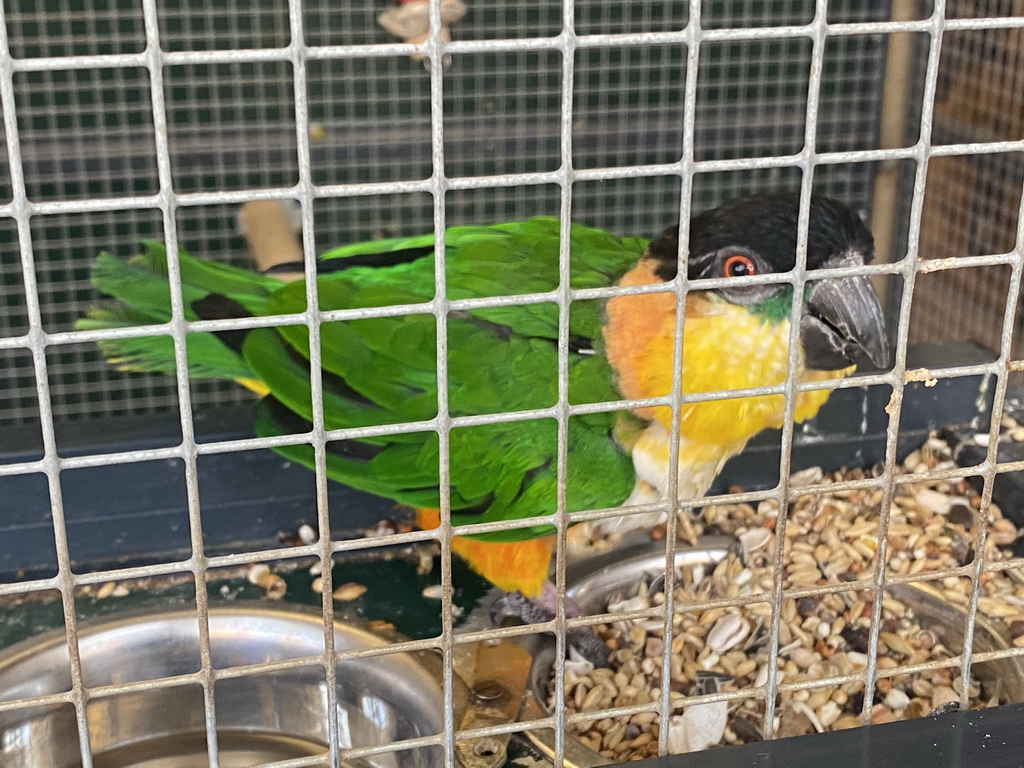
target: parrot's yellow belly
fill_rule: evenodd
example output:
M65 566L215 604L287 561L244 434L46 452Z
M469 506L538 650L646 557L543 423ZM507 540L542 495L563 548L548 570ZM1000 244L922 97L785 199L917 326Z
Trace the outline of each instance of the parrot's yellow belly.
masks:
M686 299L681 385L684 395L781 385L787 378L790 320L772 321L741 306L730 304L713 293L693 292ZM680 409L678 427L680 437L678 491L679 498L697 498L703 495L726 461L741 450L752 436L767 428L780 427L785 415L785 396L777 394L683 403ZM608 359L617 373L617 386L625 399L669 396L672 389L676 296L671 292L645 295L617 297L608 301L604 340ZM636 415L650 423L631 446L639 481L630 503L646 501L667 491L669 431L672 427L671 409L664 407L637 409ZM831 393L825 390L797 393L793 418L800 422L814 416ZM621 282L622 286L660 283L648 261L642 261ZM801 352L798 356L797 382L806 382L840 378L852 372L852 368L833 372L804 370Z

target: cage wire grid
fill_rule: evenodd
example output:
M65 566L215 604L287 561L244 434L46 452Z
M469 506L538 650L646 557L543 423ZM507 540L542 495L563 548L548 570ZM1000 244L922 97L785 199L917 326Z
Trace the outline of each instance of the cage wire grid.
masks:
M557 636L559 658L564 657L566 629L635 616L636 612L569 619L565 612L566 528L572 522L622 514L614 509L567 514L563 483L553 519L558 531L555 570L559 596L555 618L547 624L456 634L453 628L448 440L452 428L550 417L558 421L558 476L564 478L568 461L566 431L570 416L653 405L670 406L675 418L687 402L781 393L787 402L778 487L765 491L643 505L629 511L668 511L665 622L671 632L676 510L723 502L777 500L781 508L799 496L842 489L883 488L877 561L885 563L889 508L899 476L895 466L897 432L905 383L981 373L995 377L993 413L1001 412L1010 371L1024 369L1024 361L1011 357L1014 311L1019 301L1024 218L1018 210L1015 250L922 264L916 257L930 159L1022 151L1024 141L932 143L933 108L943 34L951 30L1024 28L1024 17L945 19L946 3L936 0L929 17L905 22L832 23L827 0L817 0L812 21L779 27L702 28L702 0L690 0L688 23L679 31L578 34L574 4L562 4L559 32L555 36L441 42L438 4L431 4L431 36L418 47L395 44L307 45L303 3L288 0L289 42L276 48L224 50L165 50L156 0L143 0L144 49L135 52L12 58L6 18L0 18L0 95L11 174L11 197L0 212L15 223L28 323L24 332L0 339L0 350L25 350L31 355L44 447L42 459L0 466L0 475L44 473L51 499L59 569L55 577L0 585L0 596L56 589L61 593L73 682L68 693L0 703L0 711L66 702L76 708L83 765L92 766L86 709L89 699L117 692L193 683L203 687L210 765L218 765L213 685L218 679L321 663L332 696L336 661L421 649L440 649L444 660L445 728L436 736L370 747L342 749L335 721L330 726L331 762L432 744L442 747L445 765L454 765L454 740L548 727L556 733L556 763L564 756L566 724L603 717L656 710L666 723L672 706L666 685L658 702L570 715L562 703L544 720L459 732L453 716L454 645L551 629ZM860 274L901 275L895 366L889 371L859 378L808 385L795 382L796 322L790 340L789 375L783 385L713 393L683 394L678 364L669 397L586 405L568 403L568 308L570 301L651 292L652 288L571 289L567 255L574 187L593 181L670 176L682 187L677 215L685 236L696 176L705 172L783 168L801 170L798 266L788 275L746 279L749 283L785 282L799 289L811 279ZM316 281L306 281L307 311L298 315L196 322L185 321L176 260L181 210L263 199L299 201L307 275L316 268L316 200L416 192L430 195L436 241L443 244L447 193L542 185L557 188L561 233L560 286L551 293L456 301L445 298L444 245L435 248L436 299L426 304L354 310L318 311ZM312 376L314 419L311 433L197 444L192 419L193 394L184 364L186 333L300 323L309 328L312 370L319 371L321 323L426 312L437 319L438 416L430 421L350 430L325 429L319 375ZM22 162L15 83L16 73L80 71L136 66L146 72L155 136L156 189L145 193L98 198L35 200L29 196ZM169 66L283 61L291 68L297 165L294 184L219 192L176 192L163 83ZM113 211L155 211L170 255L173 318L167 325L97 332L46 331L36 276L33 216ZM422 180L316 184L310 161L308 75L310 62L406 55L423 52L432 64L429 77L430 176ZM62 458L57 447L47 353L50 348L112 338L169 333L174 338L178 369L175 383L182 439L177 447ZM449 175L446 153L443 55L494 52L552 51L561 58L557 169L478 175ZM573 151L574 71L578 50L668 44L686 47L682 145L679 160L642 166L575 168ZM73 572L64 525L60 473L69 469L172 457L184 461L192 555L184 561L87 573ZM809 40L812 52L802 149L788 154L701 160L694 157L700 51L708 43L794 38ZM76 588L90 583L189 572L195 581L202 667L194 675L87 690L77 652ZM315 447L319 537L316 544L211 557L204 555L196 462L202 455L309 442ZM446 318L452 310L549 302L559 305L558 400L552 408L455 418L447 411ZM204 580L209 568L306 555L319 556L324 571L324 653L316 657L227 669L212 669ZM818 106L825 44L836 36L920 32L929 38L918 141L903 148L817 151ZM440 435L442 523L438 529L369 540L332 541L326 497L325 444L329 440L427 430ZM442 630L438 637L376 649L334 652L330 565L333 554L392 544L433 540L441 546ZM807 273L804 262L813 172L824 165L909 160L915 165L907 257L890 263ZM862 386L870 382L892 387L885 464L880 477L800 488L788 487L795 393L811 389ZM932 371L907 370L906 355L913 289L918 273L996 265L1011 269L996 361ZM868 588L875 597L866 671L828 680L779 682L772 664L765 688L686 698L686 705L762 697L769 734L778 692L852 681L864 682L864 715L870 712L875 680L881 676L958 664L965 680L973 663L1022 653L1017 649L963 654L948 661L879 671L875 650L881 625L881 594L892 584L967 575L974 583L966 612L964 649L970 648L983 573L1020 564L984 562L986 526L979 525L973 562L950 571L901 576L880 567L868 581L783 590L784 552L775 547L773 594L687 605L694 610L768 600L773 605L770 657L777 656L782 598ZM976 467L929 475L977 474L984 479L980 515L985 516L997 472L1024 470L1024 463L997 463L998 419L992 419L987 459ZM689 291L722 286L724 279L673 282L680 317ZM552 521L547 517L461 527L460 532L487 532ZM675 324L674 358L682 359L682 323ZM320 764L322 756L279 763L291 767ZM678 462L678 435L673 435L669 461ZM556 664L555 687L561 689L565 666ZM781 542L786 516L780 514L775 534ZM669 498L675 497L675 472L670 472ZM662 657L663 676L669 669L669 648ZM668 729L662 728L660 747L666 752Z
M64 27L46 37L37 28L51 16L20 0L7 12L18 70L15 81L22 130L22 157L31 178L27 191L32 203L60 202L58 208L33 208L38 279L44 292L44 329L62 332L93 298L83 266L98 248L131 249L144 237L161 237L158 210L139 208L122 193L152 194L157 183L147 105L141 16L130 2L117 6L126 28L104 38L110 20L99 11L77 37ZM159 8L176 192L182 246L242 265L247 257L223 207L188 195L206 188L246 191L294 182L296 165L289 66L282 49L252 47L288 42L287 24L275 20L280 0L267 0L267 20L257 31L236 9L225 8L228 30L211 33L212 9L168 4ZM584 126L574 145L574 169L599 173L578 177L574 209L579 219L617 231L652 232L675 214L679 192L669 167L682 150L680 103L625 104L632 90L648 94L656 71L678 68L679 35L663 4L636 4L645 11L641 19L600 19L612 7L596 2L581 9L576 20L580 55L574 92L583 96L573 112ZM394 180L398 164L358 122L360 113L379 120L401 117L401 135L414 137L409 179L430 174L428 93L406 74L396 78L395 56L361 54L374 24L364 8L345 9L343 30L329 12L312 2L305 7L310 117L351 148L345 156L334 146L314 145L317 233L324 244L423 231L432 224L426 185L416 195L341 197L330 190L355 182ZM765 46L810 42L803 33L814 11L806 0L761 7L756 3L712 1L702 5L702 24L709 28L698 98L699 160L795 151L802 129L806 51L771 51ZM508 164L458 159L447 175L488 174L557 165L557 72L551 40L531 36L558 31L557 3L529 5L527 20L494 10L472 14L455 47L457 76L446 85L446 137L482 144L469 128L477 114L461 103L475 101L482 119L499 119L498 129L517 134L517 146L483 154L512 156ZM177 409L176 394L161 377L126 376L110 371L91 344L57 346L50 368L54 416L63 420ZM881 18L882 4L830 4L827 62L857 65L856 73L842 72L844 87L855 81L863 94L876 88L884 58L877 27L849 23ZM493 202L477 206L479 188L452 185L446 204L451 224L556 212L555 176L549 169L546 193L542 178L530 187L490 187ZM556 146L532 150L519 144L524 120L511 120L509 111L524 95L510 94L491 112L473 94L503 70L535 78L543 93L542 118L528 128ZM749 189L795 184L793 165L743 166L702 167L694 204L710 205ZM839 89L820 101L818 126L826 133L818 150L870 147L871 119L852 118ZM28 358L5 349L7 378L0 424L31 424L38 420ZM826 189L855 204L868 205L873 163L819 163ZM103 98L105 73L138 104L115 99L104 107L128 127L107 126L84 141L90 111L75 100ZM194 382L193 406L206 408L245 400L229 383ZM738 113L721 108L707 94L728 86L748 89ZM653 169L640 179L620 176L613 196L602 168L639 165ZM655 133L631 133L627 125L606 125L617 109L656 126ZM615 30L658 29L661 45L620 45L636 32L614 35ZM751 68L771 57L790 63L782 75L759 75ZM501 34L529 47L494 62ZM26 103L29 98L70 88L71 102ZM71 54L101 59L70 70L59 63ZM209 125L186 117L205 108L223 116ZM24 304L19 285L3 292L12 307ZM615 79L622 71L641 77L639 90ZM761 139L749 131L725 139L738 123L755 125ZM103 221L92 197L112 197ZM251 135L237 133L240 118L255 126ZM649 200L638 213L631 202L639 192ZM990 19L972 19L968 29L985 29ZM548 64L525 62L539 52L548 54ZM369 95L357 93L359 77L370 82ZM77 228L75 248L60 229ZM58 75L79 77L73 87L54 79ZM645 145L644 154L627 149L623 142ZM786 98L767 92L790 84ZM65 207L71 198L84 201L84 208ZM333 99L324 99L324 88L334 84ZM651 161L664 160L661 177ZM601 127L587 131L588 116ZM764 24L786 24L763 33ZM871 115L871 103L855 114ZM239 153L239 142L256 148ZM59 112L64 122L45 120ZM736 61L748 68L737 75Z
M936 254L992 252L1012 250L1016 223L1008 220L1017 208L1023 171L1017 155L997 156L946 158L934 164L925 195L925 207L922 222L922 251ZM1014 115L1019 113L1022 71L1017 32L1012 30L959 31L946 36L942 53L946 64L940 71L932 142L938 143L970 137L1001 138L1016 133ZM964 273L954 273L919 282L920 302L942 304L965 297L958 323L984 345L994 347L997 339L992 316L1002 310L984 300L985 293L1006 277L1000 268L976 272L974 281L963 281ZM956 3L947 9L959 18L1020 12L1020 5L1002 0L990 0L980 3ZM929 313L917 312L910 327L913 340L939 340L943 333ZM1021 340L1018 333L1012 353L1019 357Z

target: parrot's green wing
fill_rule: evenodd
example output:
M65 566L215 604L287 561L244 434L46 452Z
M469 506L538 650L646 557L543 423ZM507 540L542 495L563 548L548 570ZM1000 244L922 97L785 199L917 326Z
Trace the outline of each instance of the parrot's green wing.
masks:
M437 416L437 318L425 313L322 323L320 333L325 427L335 429L408 422L429 422ZM446 317L449 414L453 417L553 408L557 401L558 305L548 301L522 305L450 311ZM450 430L451 505L455 524L525 518L555 512L558 427L553 416ZM452 227L445 235L446 294L452 300L551 292L558 287L559 223L551 218L486 227ZM434 300L434 239L428 236L347 247L323 255L317 289L322 311L423 303ZM439 507L439 451L437 433L428 427L419 432L329 443L327 473L338 482L418 507ZM246 362L271 391L258 411L257 433L268 436L308 429L312 414L308 373L309 343L305 325L252 331L241 348ZM631 461L613 441L614 413L572 417L567 428L568 462L566 497L568 512L615 506L628 496L636 480ZM597 302L575 302L570 313L569 400L574 403L618 400L609 363L599 354L601 314ZM647 243L577 226L571 236L571 287L611 286L637 260ZM297 281L272 293L265 310L272 315L299 312L305 308L305 285ZM492 540L518 540L551 532L544 526L487 535ZM313 447L302 445L278 449L293 460L313 466Z
M106 253L100 254L92 269L92 281L97 290L117 300L93 308L76 323L81 331L163 324L171 320L170 291L166 253L162 244L146 240L143 253L124 261ZM268 295L282 285L273 279L223 264L198 260L181 251L178 258L185 320L200 320L192 308L193 303L212 294L227 296L247 313L255 315L265 314ZM161 335L99 342L107 360L128 371L149 371L172 374L176 371L173 340L169 335ZM250 379L254 374L238 353L211 333L188 334L186 341L190 374L198 378Z
M550 299L499 307L449 309L444 320L449 415L457 417L549 409L546 414L509 422L455 427L450 431L450 489L454 523L520 519L555 512L558 427L550 409L557 404L558 307L551 298L559 283L559 222L553 219L533 219L488 227L454 227L445 232L445 294L450 301L531 294ZM321 311L424 305L422 312L324 322L319 326L324 423L331 430L421 422L419 431L332 442L327 446L327 471L338 482L410 505L433 508L440 506L437 372L438 322L432 309L435 298L434 236L360 243L323 254L318 264L317 291ZM245 380L270 390L258 409L256 433L265 436L308 431L312 417L308 328L302 325L188 335L187 350L191 375ZM269 277L179 254L185 320L305 313L306 289L304 281L283 284ZM167 323L171 318L166 255L159 244L147 243L145 253L127 261L101 254L93 273L93 284L117 301L96 308L78 324L83 330ZM635 482L632 462L613 441L614 413L571 417L565 436L568 450L566 497L568 511L615 506L628 496ZM569 402L604 402L618 399L609 365L600 351L601 305L596 301L574 301L569 311ZM613 286L646 248L645 240L618 238L602 231L574 225L570 240L571 288ZM127 370L175 371L173 340L166 335L102 342L107 357ZM277 447L279 453L308 466L315 465L312 445ZM521 540L549 532L546 526L487 535L494 540Z

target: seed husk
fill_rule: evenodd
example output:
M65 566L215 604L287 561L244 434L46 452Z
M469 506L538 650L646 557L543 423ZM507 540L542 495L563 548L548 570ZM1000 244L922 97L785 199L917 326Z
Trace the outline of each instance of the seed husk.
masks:
M566 706L576 713L600 701L602 706L660 702L662 657L666 643L670 645L672 719L678 731L687 696L698 695L697 680L711 673L727 677L726 691L750 691L752 697L730 701L728 723L717 744L749 743L761 735L741 723L761 723L764 703L753 694L766 685L773 665L777 684L809 682L866 670L873 649L869 648L876 595L868 588L781 600L778 659L768 659L767 630L775 618L770 602L756 602L689 611L685 607L711 600L722 602L760 593L769 596L774 588L772 553L778 503L773 498L756 504L724 504L704 508L700 516L688 518L688 536L710 529L739 537L739 551L713 566L683 566L676 581L672 639L665 638L663 620L614 621L596 628L613 650L610 670L594 670L565 689ZM927 573L955 568L971 560L979 498L971 486L961 479L935 481L917 476L897 487L889 513L887 561L878 563L879 509L884 493L879 487L796 497L787 508L783 548L785 589L872 580L879 566L893 573ZM914 608L888 589L882 596L877 671L870 722L877 723L922 716L959 698L958 670L950 667L920 674L899 674L899 668L950 659L956 642L937 627L921 624ZM774 733L848 729L863 724L864 681L779 692L779 725ZM618 761L656 756L660 718L656 712L578 724L573 732ZM1016 644L1024 648L1024 571L984 571L978 614L1009 627L1016 621ZM1018 530L992 505L988 508L986 562L995 562L1012 556L999 547L1017 540ZM896 473L955 467L948 445L934 437ZM972 580L957 576L931 583L945 595L951 611L970 602ZM618 610L635 610L663 604L666 596L642 591L615 596ZM974 684L968 692L972 708L1006 701ZM817 477L825 483L877 476L876 470L848 470Z
M333 599L338 601L345 602L356 600L360 597L367 591L367 587L362 584L354 582L347 582L334 590L332 594Z

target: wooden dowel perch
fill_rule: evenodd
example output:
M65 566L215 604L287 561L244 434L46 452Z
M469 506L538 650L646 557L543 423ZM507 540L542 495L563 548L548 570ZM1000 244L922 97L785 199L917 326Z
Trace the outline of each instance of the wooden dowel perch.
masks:
M239 224L243 235L246 239L256 270L263 271L282 263L297 262L303 261L303 250L284 205L278 200L249 201L242 205L239 211ZM303 270L293 272L274 274L275 278L287 282L304 278Z

